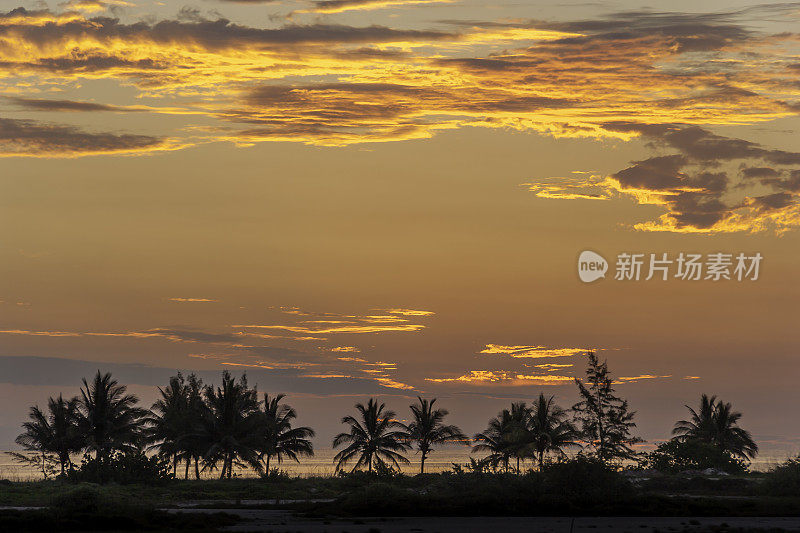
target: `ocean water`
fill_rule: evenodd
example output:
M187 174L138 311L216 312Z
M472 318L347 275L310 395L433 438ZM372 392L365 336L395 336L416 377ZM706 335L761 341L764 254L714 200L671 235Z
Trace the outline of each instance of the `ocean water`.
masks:
M308 477L319 476L331 476L335 474L334 456L338 452L329 448L316 449L314 456L301 458L299 463L285 460L281 463L277 463L274 458L270 466L286 472L292 476ZM453 463L462 464L470 463L470 456L480 459L486 454L471 454L469 446L446 446L429 454L425 464L425 472L441 472L453 469ZM32 468L15 463L13 458L3 453L0 457L0 479L9 479L13 481L22 481L42 479L42 473ZM401 469L404 473L415 474L419 472L420 466L420 459L418 454L413 452L408 455L410 463L406 465L401 465ZM253 477L257 475L254 471L247 469L235 468L235 474L242 477ZM200 473L202 478L212 478L219 475L219 469L215 474L211 472ZM185 462L178 467L178 476L182 477L185 470ZM193 466L190 470L190 477L194 476ZM80 458L75 458L75 462L80 462ZM352 462L350 468L356 463Z
M276 467L292 476L306 477L321 476L331 476L335 474L334 458L336 451L329 448L315 450L315 456L302 458L300 462L286 461L279 464L273 460L271 467ZM430 473L448 471L452 469L454 463L462 465L469 463L471 457L481 459L485 454L471 453L469 446L443 446L430 454L426 460L425 471ZM42 480L42 474L35 469L17 464L3 452L0 456L0 479L8 479L14 481ZM793 454L783 453L760 455L751 465L752 470L765 471L785 460ZM403 473L416 474L420 470L420 457L414 452L407 455L411 463L400 466ZM255 477L256 473L252 470L236 468L235 475L242 477ZM213 478L219 475L219 470L215 472L201 472L202 478ZM533 467L533 462L527 461L522 463L522 469ZM178 476L182 477L185 469L181 464L178 468ZM190 469L190 478L194 470ZM76 458L78 463L81 458Z

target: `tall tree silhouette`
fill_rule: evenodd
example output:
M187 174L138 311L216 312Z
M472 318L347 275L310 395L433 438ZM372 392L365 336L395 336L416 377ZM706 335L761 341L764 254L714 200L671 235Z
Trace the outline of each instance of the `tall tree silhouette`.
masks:
M270 462L273 457L280 463L285 456L299 463L299 456L313 456L313 446L310 440L315 434L310 427L292 427L292 422L297 416L296 411L291 407L280 402L286 395L279 394L271 398L265 393L264 398L264 407L259 416L258 439L256 447L268 475L270 468Z
M686 405L691 414L690 420L681 420L676 423L673 433L679 440L688 440L693 439L711 444L725 451L741 458L750 459L754 458L758 452L758 447L749 432L739 427L738 422L743 414L733 411L731 403L724 403L713 396L702 394L698 411Z
M448 413L446 409L434 409L436 398L429 400L418 397L417 403L410 406L412 413L412 421L406 426L407 438L415 444L421 456L420 473L424 473L425 463L427 457L430 452L434 451L433 446L448 442L464 442L467 438L457 426L444 424L444 420Z
M586 385L579 378L575 378L582 399L572 407L581 426L582 438L588 442L597 457L604 462L612 462L625 459L631 459L637 455L630 446L643 441L639 438L632 436L630 431L637 425L632 421L636 413L629 410L628 401L616 396L612 385L613 381L608 370L607 362L600 363L595 353L591 351L587 353L588 365L586 372Z
M187 420L186 424L190 432L184 436L181 448L187 459L187 470L189 461L193 461L195 478L200 479L199 461L204 458L209 446L204 437L204 423L208 418L208 408L203 397L204 388L202 380L193 373L188 376L186 383L187 407Z
M79 429L85 437L85 446L89 451L94 451L101 470L101 480L110 455L114 451L127 451L137 449L142 443L143 436L141 419L148 414L146 410L136 407L138 399L135 395L126 394L127 388L112 378L110 373L102 374L98 371L90 384L83 378L77 418Z
M22 424L24 431L14 441L26 450L54 454L58 459L61 475L65 474L68 467L72 465L70 455L83 449L83 439L77 427L78 399L74 398L66 400L60 395L56 398L48 398L47 413L40 410L38 406L31 407L29 414L29 421Z
M564 448L580 446L577 442L579 433L568 417L568 413L554 402L554 396L546 397L541 393L531 408L529 423L529 429L533 448L536 454L536 459L540 470L546 454L551 453L561 456L565 456Z
M173 467L173 476L176 472L178 461L185 459L187 464L186 477L188 477L188 466L191 460L187 455L184 445L186 440L193 430L189 413L189 391L183 376L180 373L170 378L168 386L163 389L159 387L160 398L154 403L144 421L147 426L147 434L148 440L151 444L150 448L157 450L159 456L170 461Z
M490 452L485 460L494 467L501 464L508 473L511 456L517 458L517 470L519 470L519 459L524 456L526 448L530 441L527 427L529 412L524 402L512 404L511 410L507 409L502 410L497 416L489 420L487 429L474 436L475 444L472 449L473 452Z
M354 458L358 459L352 470L366 466L370 474L379 462L390 463L399 469L399 463L408 463L408 460L402 453L411 447L405 442L406 435L404 426L395 419L396 413L385 408L385 404L380 404L374 399L370 399L365 407L361 402L355 405L358 415L358 419L349 415L342 418L342 423L350 427L349 432L343 432L336 436L333 442L334 448L346 445L334 458L337 472L342 470L345 465Z
M243 375L237 382L226 369L222 376L222 382L220 387L207 386L204 391L205 402L207 407L201 429L202 439L206 449L205 462L207 468L214 470L218 463L222 462L220 479L231 478L234 465L250 466L259 470L260 464L256 450L259 406L256 390L248 387L247 378Z

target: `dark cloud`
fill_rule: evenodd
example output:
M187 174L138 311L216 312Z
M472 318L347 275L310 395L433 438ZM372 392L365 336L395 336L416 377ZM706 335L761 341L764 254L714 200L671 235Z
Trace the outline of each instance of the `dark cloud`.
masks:
M709 192L719 193L725 191L728 184L728 177L726 172L710 172L706 171L704 172L700 172L688 180L688 184L690 188L699 188Z
M687 177L679 171L687 164L687 158L681 155L671 155L650 158L642 161L638 161L632 166L620 171L613 175L624 188L631 188L657 190L662 190L679 188Z
M75 73L89 73L110 70L132 71L138 73L142 71L162 71L170 68L167 64L150 59L130 60L113 56L96 54L90 52L86 53L75 51L70 58L40 58L35 61L24 61L20 62L0 61L0 68L28 70L50 72Z
M76 156L93 154L141 152L168 148L168 141L164 138L145 135L118 134L112 133L89 133L72 126L45 123L36 121L0 118L0 154L32 156Z
M590 20L560 21L532 20L525 22L514 22L510 23L475 21L441 21L462 27L513 28L539 28L571 33L579 33L583 35L559 39L550 44L553 46L584 47L602 43L635 41L645 37L658 37L666 39L677 53L719 50L728 46L744 42L752 37L753 33L737 21L738 12L710 13L690 13L648 11L638 11L616 12Z
M743 176L747 178L771 178L776 177L781 175L781 172L769 167L751 167L745 168L742 171Z
M678 227L692 227L702 229L710 228L727 216L728 207L718 198L711 194L699 192L681 192L669 200L669 206L673 217Z
M768 195L754 197L749 199L751 205L762 211L770 211L782 209L797 203L797 197L787 192L780 192Z
M222 343L240 343L242 340L242 336L231 333L215 333L194 329L188 329L163 327L149 329L142 332L148 334L155 334L175 340L187 342Z
M715 134L699 126L689 126L665 124L658 125L617 122L603 124L604 128L610 131L623 132L637 132L657 144L676 149L689 158L707 163L717 163L725 161L744 159L755 159L781 165L800 164L800 153L766 149L757 143L739 139L726 137Z
M764 185L770 186L776 189L797 193L800 193L800 170L794 170L790 172L788 177L784 179L774 178L763 178L759 181Z
M652 157L642 161L634 161L633 165L612 175L622 192L629 190L652 192L668 210L666 226L679 230L688 229L708 230L728 225L729 230L752 230L770 222L782 229L800 224L796 211L800 205L800 169L774 168L783 166L800 165L800 153L769 149L750 141L718 135L698 126L671 124L647 124L616 122L603 125L606 130L623 133L638 133L655 149L672 149L680 153ZM739 201L728 199L732 191L753 187L754 183L779 191L771 194L748 196ZM738 173L744 181L731 182L727 172L708 170L742 160Z
M179 371L187 374L193 371L189 366L170 368L131 363L102 362L50 357L18 356L0 356L0 382L11 383L15 385L39 385L69 387L79 387L82 378L89 378L97 371L110 372L122 383L149 386L164 386L170 377ZM196 371L206 384L218 383L222 370L227 369L236 375L246 373L250 384L257 386L263 391L273 391L320 394L360 394L397 393L396 389L386 387L369 378L347 377L322 379L305 377L303 369L276 369L253 366L241 367L220 365L218 370ZM51 394L57 395L59 391L55 388Z
M21 8L0 16L11 20L0 27L0 37L15 38L39 47L54 45L73 39L77 41L89 38L104 43L118 38L125 41L150 41L161 44L182 45L200 47L211 50L251 46L255 47L264 46L295 44L372 43L398 41L453 39L454 33L426 30L398 30L383 26L356 27L336 24L287 25L279 28L265 29L240 25L223 18L212 20L203 19L165 20L154 23L140 22L126 25L115 18L97 17L86 20L63 21L58 24L29 24L13 21L18 16L30 16L50 14L46 12L28 12Z
M18 106L33 110L48 111L83 111L87 112L98 111L129 112L142 111L142 109L128 108L112 105L89 102L66 100L36 99L28 98L10 97L7 99Z

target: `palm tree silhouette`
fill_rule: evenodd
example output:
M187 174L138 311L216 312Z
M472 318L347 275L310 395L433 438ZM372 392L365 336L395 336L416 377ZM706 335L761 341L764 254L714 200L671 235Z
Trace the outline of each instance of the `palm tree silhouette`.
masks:
M420 473L424 473L425 462L429 453L433 451L432 445L455 441L465 441L467 438L456 425L444 425L444 418L448 415L448 411L444 409L432 409L436 399L429 400L418 397L418 402L410 406L414 419L406 426L407 438L415 443L421 455Z
M758 446L753 440L750 433L738 426L738 422L743 414L733 411L731 403L724 403L713 396L702 394L698 411L686 405L692 415L690 420L681 420L676 423L672 433L680 440L695 439L712 444L736 456L747 459L753 459L758 454Z
M203 459L208 449L208 445L204 438L204 422L208 416L208 408L205 403L203 396L204 389L202 380L193 373L188 376L186 384L187 406L186 416L187 420L186 425L190 432L184 435L181 448L186 457L188 470L188 462L193 460L194 464L195 479L200 479L199 461Z
M248 465L259 470L260 463L256 449L259 406L256 390L248 387L246 376L241 376L237 383L227 370L222 374L222 382L220 387L207 386L204 390L205 402L207 406L201 429L201 437L206 449L205 467L213 471L221 460L222 464L220 479L231 478L234 465Z
M80 433L77 428L76 421L78 406L78 398L64 400L63 396L59 394L58 398L48 398L47 414L40 410L38 406L31 407L29 414L30 421L22 424L24 431L14 441L27 450L55 454L58 458L61 476L65 474L68 467L72 465L70 455L79 451L83 448L83 441Z
M264 409L260 414L258 441L256 447L265 467L264 472L268 474L270 470L270 461L273 456L280 464L285 456L299 463L299 456L313 456L313 446L310 440L316 433L309 427L292 428L292 422L297 416L296 412L292 407L279 403L286 395L280 394L271 398L265 393L264 398Z
M526 425L524 403L512 404L512 410L504 409L495 417L490 420L487 428L484 432L476 434L473 439L477 442L472 448L472 452L488 451L490 454L484 459L495 468L499 464L504 465L504 470L508 472L510 459L513 455L517 457L519 469L519 456L524 446L523 433Z
M543 465L545 454L552 453L561 456L565 456L564 447L580 446L577 442L579 433L570 420L566 411L554 403L554 395L547 398L541 393L531 408L529 422L529 429L531 436L533 448L536 454L536 458L540 471Z
M112 378L110 373L102 374L98 370L92 382L88 383L86 379L82 380L81 396L78 403L77 425L85 438L85 448L95 452L101 471L101 481L103 480L102 473L112 452L120 450L125 451L137 449L142 442L141 419L148 414L146 410L136 407L138 399L135 395L126 394L127 388Z
M342 423L350 426L350 433L341 433L334 438L333 445L334 449L346 443L345 448L337 453L334 458L337 473L352 459L358 455L358 459L351 472L365 465L372 474L373 464L389 462L399 469L399 463L408 463L408 459L401 453L411 448L405 441L406 434L403 425L394 419L395 413L390 410L385 410L385 404L378 404L376 400L371 398L365 407L362 403L355 404L360 420L352 416L346 416L342 418Z
M188 470L191 459L185 454L184 441L192 431L191 422L189 415L189 390L183 377L180 373L170 378L168 386L163 389L159 387L160 398L153 405L148 415L143 420L147 427L147 439L151 444L150 448L158 450L157 455L172 462L174 476L179 461L185 459L187 463L185 477L188 477Z

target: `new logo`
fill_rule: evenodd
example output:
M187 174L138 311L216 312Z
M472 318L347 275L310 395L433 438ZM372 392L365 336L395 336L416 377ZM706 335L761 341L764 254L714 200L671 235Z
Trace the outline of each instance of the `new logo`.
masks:
M581 252L578 261L578 274L581 280L586 283L592 282L604 277L608 269L608 262L601 255L589 250Z

